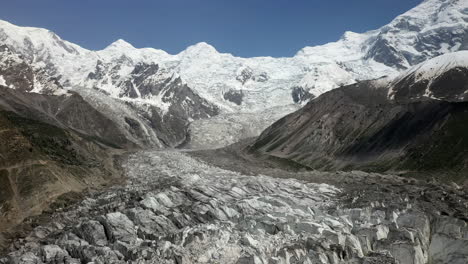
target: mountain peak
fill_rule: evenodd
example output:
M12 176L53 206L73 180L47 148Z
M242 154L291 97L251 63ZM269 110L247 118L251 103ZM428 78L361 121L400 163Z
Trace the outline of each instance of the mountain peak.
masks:
M347 41L352 40L360 39L362 38L362 34L353 32L351 31L345 31L343 35L341 36L341 40Z
M135 49L135 47L129 43L122 39L118 39L118 40L114 42L107 47L105 48L107 49L111 48L116 49Z
M216 49L212 46L209 44L205 42L200 42L191 46L190 46L184 51L181 53L188 54L209 54L218 53Z

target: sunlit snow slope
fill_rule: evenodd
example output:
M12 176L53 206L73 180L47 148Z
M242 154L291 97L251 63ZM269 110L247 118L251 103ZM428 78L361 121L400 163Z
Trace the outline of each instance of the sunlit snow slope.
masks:
M143 101L161 105L161 100L156 96L144 96L136 86L133 99L123 91L131 85L125 81L138 64L157 64L161 69L150 78L164 80L179 77L200 95L226 112L255 111L275 106L293 103L293 91L300 93L309 92L315 96L331 89L363 79L369 79L391 74L438 55L466 48L468 9L467 1L426 0L417 7L398 17L389 24L379 29L361 34L346 32L339 41L321 46L304 48L291 58L273 58L269 57L243 58L217 52L215 48L205 43L197 44L176 55L171 55L163 51L150 48L138 49L122 40L117 41L101 51L90 51L63 40L53 33L44 29L18 27L5 22L0 22L0 42L7 45L24 56L38 68L45 68L66 87L82 86L102 89L114 97Z
M234 114L242 113L246 120L232 124L243 130L248 129L242 123L251 123L259 113L278 112L267 117L280 116L290 112L294 103L298 106L327 91L362 80L374 79L386 75L396 76L410 67L437 56L466 49L468 45L468 0L427 0L379 29L360 34L347 31L337 42L314 47L306 47L290 58L257 57L253 58L242 58L219 52L207 43L198 43L175 55L151 48L138 49L123 40L116 41L103 50L97 51L88 50L63 40L52 32L45 29L16 26L0 20L0 47L13 55L1 58L0 84L12 88L16 88L14 81L15 72L8 70L19 60L29 65L28 79L32 82L28 87L27 92L63 94L64 90L73 89L86 98L96 108L105 113L108 118L121 123L124 131L138 145L174 146L186 143L190 131L198 131L201 136L219 132L206 130L216 126L194 127L193 121L210 118L221 114L219 120L227 120ZM230 122L223 122L222 129L229 128ZM266 125L276 120L267 120Z

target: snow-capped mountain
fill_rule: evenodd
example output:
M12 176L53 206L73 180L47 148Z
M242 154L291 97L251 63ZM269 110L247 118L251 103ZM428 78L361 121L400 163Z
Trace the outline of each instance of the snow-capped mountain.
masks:
M54 78L49 78L47 74L42 74L42 69L33 67L19 56L13 52L5 45L0 45L0 85L5 86L12 89L16 89L22 91L46 94L51 94L60 95L66 93L66 92L58 81Z
M398 17L389 24L379 29L375 39L366 54L366 57L393 67L407 68L442 54L467 49L468 45L467 39L468 33L468 1L464 0L424 0L420 5Z
M393 99L400 101L405 100L421 100L422 98L431 99L435 99L454 102L462 102L468 100L468 51L461 51L452 53L445 54L422 63L406 71L396 78L390 86L389 96Z
M157 64L160 70L152 78L162 80L179 77L185 83L205 99L221 108L224 112L253 111L293 103L291 92L294 87L301 87L315 96L334 88L360 80L369 79L391 74L441 54L466 48L468 10L468 2L461 0L426 0L415 8L398 17L389 24L379 29L360 34L347 31L339 41L315 47L306 47L291 58L273 58L269 57L241 58L228 54L219 53L215 48L205 43L197 44L176 55L171 55L163 51L150 48L138 49L120 39L101 51L90 51L63 40L48 30L32 28L17 27L6 22L0 22L0 43L7 45L24 56L37 67L47 69L51 76L59 78L63 86L70 88L75 86L96 87L118 98L145 98L145 95L138 94L138 90L128 91L131 81L126 80L139 64ZM160 106L159 98L154 98L154 103ZM236 95L237 100L232 100L232 94Z
M184 122L178 122L177 128L187 127L191 120L210 117L220 113L228 115L234 113L255 113L296 103L302 103L329 90L361 80L373 79L387 75L396 75L409 67L436 56L468 48L468 2L464 0L425 0L420 5L398 17L382 28L364 33L346 32L340 40L320 46L306 47L290 58L257 57L253 58L242 58L219 52L207 43L198 43L175 55L151 48L139 49L120 39L101 51L91 51L64 40L52 32L45 29L16 26L0 20L0 43L19 56L46 79L55 80L57 84L65 89L72 89L87 95L91 93L89 89L97 90L104 100L112 99L137 108L137 112L145 113L149 129L168 115L177 120L182 112ZM7 86L14 87L6 77L1 74L0 81ZM147 112L148 107L154 109L159 118L152 118L153 112ZM35 88L28 91L44 93L43 88ZM170 111L171 107L178 109L176 114ZM96 103L96 108L105 103ZM178 137L177 142L181 143L182 138Z

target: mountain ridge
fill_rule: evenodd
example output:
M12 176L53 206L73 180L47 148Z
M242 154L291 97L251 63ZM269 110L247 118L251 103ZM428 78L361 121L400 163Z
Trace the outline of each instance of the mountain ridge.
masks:
M204 42L197 43L176 54L169 54L162 50L151 48L136 48L121 38L102 50L94 51L85 49L64 40L48 30L18 27L6 22L0 22L1 42L14 47L34 64L47 69L50 75L59 79L64 87L84 86L88 88L94 86L86 77L100 61L107 63L125 62L126 67L132 67L139 63L155 63L168 71L181 77L182 81L203 98L226 113L241 112L257 112L271 107L282 106L294 103L292 89L300 87L315 97L334 88L361 80L372 79L387 75L393 75L409 67L441 54L466 48L468 44L467 32L468 6L462 1L429 0L422 3L378 29L362 33L346 32L338 41L299 50L295 56L279 58L267 57L240 58L228 53L220 53L212 46ZM226 93L239 93L241 90L244 94L242 102L233 102L224 98ZM118 89L110 85L98 88L106 90ZM130 73L122 68L121 75ZM270 94L265 96L260 93Z
M91 51L64 40L49 30L29 27L19 27L0 20L0 43L24 60L36 74L32 77L42 80L54 80L59 86L55 93L71 90L88 95L92 93L99 98L90 98L98 108L111 100L122 106L120 110L112 108L120 113L129 112L133 120L142 120L130 123L146 128L136 133L145 138L149 137L155 146L175 146L184 141L184 135L189 133L188 126L195 120L201 118L211 118L217 115L245 114L246 118L274 109L284 115L290 113L291 105L304 105L307 101L335 88L383 76L395 76L409 67L436 56L465 48L468 41L468 4L463 1L428 0L424 2L378 29L362 33L345 32L339 41L313 47L305 47L293 57L285 58L260 57L248 58L235 57L231 54L218 52L216 48L204 42L198 43L175 55L153 48L136 48L120 38L101 51ZM163 131L174 131L175 127L184 128L180 135L162 144L158 138L169 136L152 132L158 119L163 120L170 119L178 121L165 123ZM9 87L9 79L0 74L1 83ZM50 92L37 86L32 92L45 93ZM116 113L108 110L109 118ZM179 93L179 87L186 92ZM151 118L155 113L158 118Z
M468 185L465 171L468 166L466 124L468 109L468 51L460 51L455 53L442 55L420 64L394 78L385 78L361 82L330 91L309 102L305 107L281 119L265 130L248 149L252 153L267 157L277 157L293 161L310 168L328 171L341 170L358 170L383 173L399 173L410 176L427 177L434 175L444 175L446 181L453 180ZM431 70L425 73L424 69Z

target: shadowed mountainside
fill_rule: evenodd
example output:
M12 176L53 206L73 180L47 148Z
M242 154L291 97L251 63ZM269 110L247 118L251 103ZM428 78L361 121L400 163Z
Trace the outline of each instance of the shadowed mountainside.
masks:
M266 130L262 134L249 148L251 152L288 159L315 169L328 170L359 170L381 172L398 172L415 176L431 177L435 175L446 180L462 182L467 180L466 170L468 165L468 103L464 100L467 89L468 78L464 72L456 69L449 69L441 74L421 81L412 73L393 82L386 80L367 81L337 89L329 92L310 102L302 109L281 119ZM424 97L424 93L433 95Z
M0 110L0 141L3 142L0 147L0 180L2 188L0 190L0 229L4 230L9 227L18 223L26 217L40 212L54 199L62 194L73 191L78 192L87 187L96 187L110 181L118 175L114 167L113 154L118 154L117 150L90 137L71 130L67 130L39 121L20 116L12 112Z

